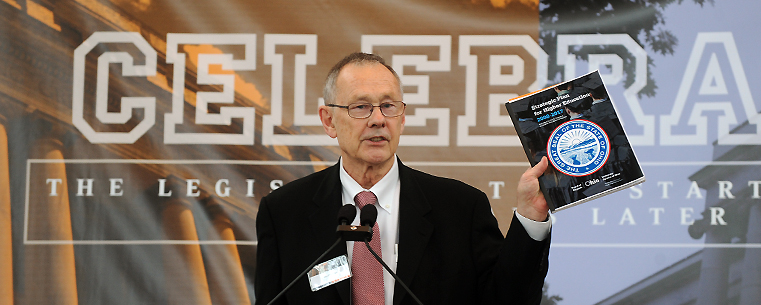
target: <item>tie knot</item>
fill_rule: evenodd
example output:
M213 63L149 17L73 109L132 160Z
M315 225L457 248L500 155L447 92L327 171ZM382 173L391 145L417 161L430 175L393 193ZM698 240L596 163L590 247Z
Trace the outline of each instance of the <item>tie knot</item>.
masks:
M354 200L360 210L361 209L366 205L369 204L374 204L377 202L377 198L375 194L369 191L363 191L359 193L354 197Z

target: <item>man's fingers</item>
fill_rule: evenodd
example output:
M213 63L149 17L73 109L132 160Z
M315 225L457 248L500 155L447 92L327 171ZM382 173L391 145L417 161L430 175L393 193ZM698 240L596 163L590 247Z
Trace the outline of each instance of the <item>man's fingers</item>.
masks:
M539 187L538 177L544 173L548 166L548 159L544 156L535 166L526 170L522 176L518 186L518 203L517 205L518 213L530 219L537 221L542 221L546 220L548 208L547 203Z
M538 163L533 167L530 169L526 171L526 174L530 176L530 177L537 178L543 174L547 168L548 166L548 162L547 157L542 157L542 158L539 163Z

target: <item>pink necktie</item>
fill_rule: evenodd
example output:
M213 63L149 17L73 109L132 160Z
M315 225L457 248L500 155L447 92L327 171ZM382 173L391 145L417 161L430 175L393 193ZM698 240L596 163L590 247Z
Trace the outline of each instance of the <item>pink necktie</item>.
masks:
M384 291L383 272L381 264L377 262L363 242L357 241L354 244L351 271L352 269L352 293L354 305L380 305L385 304ZM373 204L377 202L377 198L374 193L367 191L362 191L355 196L355 202L360 209L368 204ZM372 239L369 243L371 247L378 255L382 257L379 227L377 221L373 226Z

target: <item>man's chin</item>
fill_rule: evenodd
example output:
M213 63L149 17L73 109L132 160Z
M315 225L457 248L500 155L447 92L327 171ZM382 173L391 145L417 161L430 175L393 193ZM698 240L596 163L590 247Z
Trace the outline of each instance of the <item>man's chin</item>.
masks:
M378 154L368 155L363 158L363 161L369 164L376 165L383 165L391 161L392 161L393 155L394 154L383 153L385 154Z

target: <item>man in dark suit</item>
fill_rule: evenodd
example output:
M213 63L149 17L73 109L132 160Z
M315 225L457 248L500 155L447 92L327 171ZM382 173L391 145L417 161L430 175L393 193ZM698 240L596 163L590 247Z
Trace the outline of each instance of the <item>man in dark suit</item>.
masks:
M378 251L386 262L424 304L539 304L544 279L548 266L549 233L548 208L539 188L537 178L547 167L546 159L524 173L518 186L518 207L507 236L502 236L485 194L477 189L459 181L433 176L407 167L394 155L404 126L404 106L399 76L376 55L355 53L343 59L329 72L324 92L326 104L318 109L326 134L338 140L342 156L338 164L287 184L262 199L257 218L258 247L255 286L257 304L266 304L336 240L337 211L345 204L353 204L363 194L372 193L370 204L378 206L378 219L374 227L373 239L380 242ZM325 261L345 254L352 262L352 278L313 292L306 278L301 278L277 304L414 304L413 298L384 271L367 271L379 267L378 263L358 265L367 260L363 243L348 242L340 245L325 257ZM368 286L366 273L383 272L382 279L377 277Z

